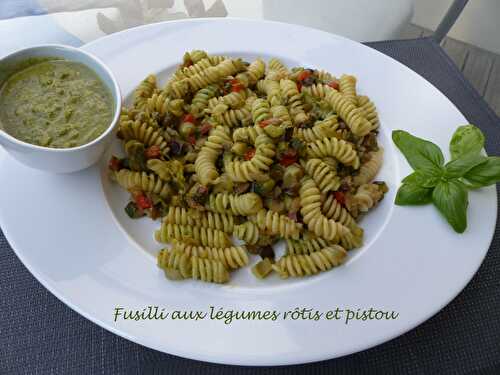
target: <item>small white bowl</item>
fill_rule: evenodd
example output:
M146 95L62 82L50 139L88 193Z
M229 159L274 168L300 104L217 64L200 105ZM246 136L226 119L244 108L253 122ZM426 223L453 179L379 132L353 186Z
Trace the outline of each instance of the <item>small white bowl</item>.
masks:
M97 162L109 144L115 132L119 120L122 99L118 84L113 74L108 67L96 57L80 49L62 45L43 45L20 50L9 55L0 60L0 85L9 75L9 71L14 72L16 66L31 58L50 57L60 58L81 63L93 70L109 90L112 96L114 108L113 119L104 133L92 141L81 146L70 148L48 148L27 143L15 138L0 128L0 143L17 160L30 167L55 173L68 173L78 171L86 168Z

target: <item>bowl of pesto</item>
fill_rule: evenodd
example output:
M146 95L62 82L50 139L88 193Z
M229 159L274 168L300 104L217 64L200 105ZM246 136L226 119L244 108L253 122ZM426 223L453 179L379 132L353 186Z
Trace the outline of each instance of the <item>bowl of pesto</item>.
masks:
M56 173L68 173L78 171L88 167L97 162L110 142L119 119L121 106L121 94L116 80L110 70L94 56L77 48L59 45L46 45L20 50L0 60L0 143L15 158L22 163L34 168Z

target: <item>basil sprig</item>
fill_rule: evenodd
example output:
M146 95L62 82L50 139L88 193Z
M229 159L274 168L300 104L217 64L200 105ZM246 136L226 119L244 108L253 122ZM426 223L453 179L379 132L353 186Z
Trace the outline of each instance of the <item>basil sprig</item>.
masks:
M414 136L402 130L393 131L392 138L394 142L414 170L412 174L404 178L396 196L395 205L423 205L432 203L446 219L456 232L463 233L467 225L468 190L491 185L500 181L500 157L487 157L481 153L484 147L485 138L481 130L473 125L465 125L457 128L450 142L451 161L445 164L443 154L438 146L431 142Z

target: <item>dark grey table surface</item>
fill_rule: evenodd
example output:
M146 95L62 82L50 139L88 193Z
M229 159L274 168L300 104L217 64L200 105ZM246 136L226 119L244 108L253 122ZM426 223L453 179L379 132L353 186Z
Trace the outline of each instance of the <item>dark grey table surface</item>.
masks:
M392 374L458 374L492 372L500 373L500 368L494 369L500 362L500 243L498 223L494 238L487 256L478 273L460 295L439 313L417 328L400 337L372 349L341 358L307 365L267 368L257 368L216 365L184 359L155 351L128 341L108 332L77 314L53 296L39 284L20 262L0 231L0 374L216 374L370 374L377 373ZM368 45L398 60L423 76L449 97L470 122L480 127L487 134L487 152L500 155L500 121L461 74L440 47L429 38L415 40L369 43Z

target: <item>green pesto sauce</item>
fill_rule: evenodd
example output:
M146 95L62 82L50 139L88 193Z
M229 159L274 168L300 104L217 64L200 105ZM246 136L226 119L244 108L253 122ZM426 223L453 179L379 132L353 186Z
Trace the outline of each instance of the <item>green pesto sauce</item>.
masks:
M31 144L53 148L69 148L86 144L100 136L110 125L114 111L112 98L108 89L91 69L80 63L63 60L51 60L37 63L13 74L0 88L0 127L15 138Z

